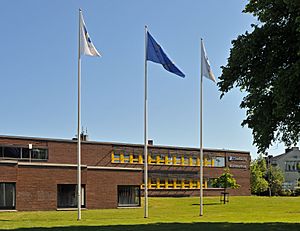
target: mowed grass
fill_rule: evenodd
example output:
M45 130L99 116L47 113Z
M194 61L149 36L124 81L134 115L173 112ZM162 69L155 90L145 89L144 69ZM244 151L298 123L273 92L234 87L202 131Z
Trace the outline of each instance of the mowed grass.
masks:
M221 204L218 197L206 197L204 200L204 216L199 217L199 198L149 198L149 218L145 219L143 216L143 207L139 208L108 209L100 210L82 210L82 221L76 221L77 215L76 211L52 211L30 212L0 212L0 229L16 229L20 231L34 230L53 231L64 230L62 231L80 230L84 231L95 230L102 230L106 231L111 230L153 230L157 231L164 230L186 230L190 231L197 230L231 230L229 231L241 230L245 231L250 230L300 230L300 197L253 197L230 197L230 202L225 205Z

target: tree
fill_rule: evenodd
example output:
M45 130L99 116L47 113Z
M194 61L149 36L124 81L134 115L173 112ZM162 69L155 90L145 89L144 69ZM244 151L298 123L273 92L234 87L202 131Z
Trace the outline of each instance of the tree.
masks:
M267 170L266 163L265 159L261 156L259 158L253 161L252 162L250 168L251 175L250 179L251 185L251 193L253 194L260 195L266 191L267 191L269 186L268 182L265 178Z
M215 187L220 188L224 188L224 205L226 202L226 189L229 188L235 189L241 186L237 184L236 181L231 173L230 174L228 167L223 174L219 177L214 180L212 184L214 188Z
M279 195L282 189L282 184L284 180L284 178L283 174L281 170L278 166L272 166L272 164L269 168L267 173L269 186L270 187L271 195Z
M254 142L260 153L264 153L274 141L284 142L288 146L294 145L299 141L300 135L300 93L299 95L300 84L300 0L250 0L245 8L244 13L250 13L257 17L258 23L252 26L252 32L246 32L232 41L233 46L230 52L227 65L222 67L222 74L218 85L221 92L221 98L228 92L235 87L246 93L240 105L241 108L246 109L246 118L242 121L242 126L247 125L252 131Z
M251 174L251 192L252 194L261 195L263 195L261 194L273 196L271 195L277 195L281 192L282 188L282 184L284 180L284 178L283 174L281 170L278 166L273 166L271 165L267 166L265 158L263 158L261 154L256 160L252 161L250 168ZM267 192L269 188L270 189L268 194Z

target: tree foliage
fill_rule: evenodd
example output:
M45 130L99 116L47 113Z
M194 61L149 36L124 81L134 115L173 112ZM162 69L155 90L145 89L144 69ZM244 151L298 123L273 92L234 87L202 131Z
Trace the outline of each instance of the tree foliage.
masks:
M252 161L250 168L250 172L251 176L250 180L251 182L251 193L253 194L260 195L264 194L262 195L268 194L267 192L270 187L271 195L278 195L282 190L282 183L284 182L284 178L283 174L281 170L278 166L267 166L265 158L264 158L260 155L256 160Z
M241 102L240 107L246 109L246 118L242 121L242 126L247 125L252 131L254 142L260 153L264 153L273 142L278 141L282 141L288 146L295 144L299 141L300 135L300 95L299 91L300 87L300 0L249 0L243 12L252 14L257 17L258 23L252 26L253 30L237 37L237 39L232 41L233 46L230 52L227 65L222 67L222 74L218 85L221 92L221 98L235 86L247 94Z
M265 178L265 177L267 170L266 163L265 159L260 156L260 157L252 162L250 168L251 175L250 179L251 185L251 193L253 194L260 195L266 191L267 191L269 186L268 182Z
M284 178L283 174L281 170L278 166L270 166L267 173L269 186L271 190L271 194L274 195L279 195L282 190L282 183L284 182Z
M229 188L235 189L236 188L240 187L241 186L237 184L235 179L231 173L230 174L229 169L225 169L225 172L219 177L214 180L212 184L214 186L212 187L224 188L224 192L226 192L226 189Z

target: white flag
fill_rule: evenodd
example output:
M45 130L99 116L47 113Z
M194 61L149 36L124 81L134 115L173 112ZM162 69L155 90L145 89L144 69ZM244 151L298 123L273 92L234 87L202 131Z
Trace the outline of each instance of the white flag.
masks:
M81 10L80 12L80 55L97 56L101 56L93 44L88 33L83 17Z
M203 41L201 39L201 52L202 56L201 58L202 72L203 76L204 76L213 81L213 82L217 82L216 81L215 77L211 69L210 65L205 49Z

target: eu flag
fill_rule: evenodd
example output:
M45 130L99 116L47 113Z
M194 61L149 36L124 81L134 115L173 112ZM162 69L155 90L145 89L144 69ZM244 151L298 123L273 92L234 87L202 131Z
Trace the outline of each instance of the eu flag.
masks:
M147 41L146 60L161 64L166 70L177 75L181 77L185 77L185 74L177 68L173 62L168 58L166 54L161 47L155 40L147 30Z

